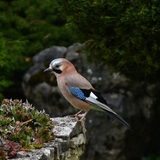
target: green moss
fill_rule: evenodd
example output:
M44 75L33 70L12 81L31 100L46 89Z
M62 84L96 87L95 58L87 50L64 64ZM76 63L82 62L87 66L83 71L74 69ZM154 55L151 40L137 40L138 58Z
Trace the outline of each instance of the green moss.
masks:
M57 84L55 77L55 76L50 75L52 74L45 74L43 71L45 70L41 70L41 71L36 73L30 78L28 83L31 85L36 85L40 83L45 82L53 86L56 86ZM47 65L46 69L48 67Z
M48 142L55 139L53 132L54 125L50 118L49 117L44 111L40 111L40 112L30 105L28 102L22 103L22 101L16 100L3 99L1 107L0 105L0 134L2 146L6 146L6 142L9 143L9 146L13 146L10 144L13 142L17 144L19 149L19 150L15 150L14 147L10 147L13 149L8 150L9 152L10 153L5 152L6 155L9 156L11 151L18 152L21 148L28 149L35 149L43 147L44 142ZM0 152L3 152L2 149Z

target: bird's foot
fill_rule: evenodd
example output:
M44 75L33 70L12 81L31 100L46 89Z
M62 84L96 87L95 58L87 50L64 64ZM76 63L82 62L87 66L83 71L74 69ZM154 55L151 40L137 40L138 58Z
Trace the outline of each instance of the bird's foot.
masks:
M82 122L85 117L86 116L88 112L86 112L82 115L81 113L81 115L79 114L83 111L81 109L80 111L73 115L69 115L69 116L74 117L78 119L77 121L80 122Z
M82 122L87 114L89 112L85 112L82 117L78 120L78 122Z

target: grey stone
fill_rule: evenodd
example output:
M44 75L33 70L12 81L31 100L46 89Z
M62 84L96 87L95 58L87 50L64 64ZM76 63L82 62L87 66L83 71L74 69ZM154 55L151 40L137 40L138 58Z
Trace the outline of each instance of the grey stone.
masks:
M53 131L56 137L56 139L48 143L45 143L43 148L34 150L29 150L31 151L25 152L21 151L17 153L18 158L14 160L59 160L63 159L64 160L68 160L72 159L75 160L79 160L80 156L83 154L84 150L84 146L86 143L86 141L84 121L81 123L78 122L77 119L69 116L66 117L60 118L52 118L53 121L55 126Z
M112 109L122 117L131 125L133 132L129 131L126 127L113 118L108 116L107 114L96 111L91 111L88 113L86 118L87 140L86 151L80 160L95 160L99 159L108 160L130 160L141 159L142 156L148 152L148 148L155 150L160 142L159 133L160 135L160 129L156 126L159 126L160 117L158 114L160 110L158 106L160 104L159 100L160 90L159 86L146 84L145 82L137 83L114 71L106 65L89 63L83 49L83 45L77 43L68 47L66 50L62 48L58 52L53 48L52 53L44 50L41 54L37 53L36 57L41 57L34 59L34 66L29 69L24 76L23 85L24 91L26 98L38 108L41 109L45 109L46 111L51 117L69 115L77 112L62 96L59 91L56 84L56 80L54 76L50 74L45 74L42 72L47 66L44 64L49 62L49 60L60 57L64 57L70 60L75 66L79 73L80 73L90 81L94 87L100 91L102 95L107 101ZM34 84L31 80L37 72L41 74ZM65 146L69 145L66 139ZM46 76L46 79L41 78Z
M58 46L53 46L51 47L46 49L40 52L36 55L33 57L33 62L34 64L41 63L41 64L46 63L50 63L53 59L57 58L61 58L64 57L65 52L66 54L67 49L66 47Z

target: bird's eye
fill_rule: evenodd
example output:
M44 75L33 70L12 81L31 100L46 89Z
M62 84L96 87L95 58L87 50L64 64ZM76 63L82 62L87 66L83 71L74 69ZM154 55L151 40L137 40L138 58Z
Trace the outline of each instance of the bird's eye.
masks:
M60 67L60 64L56 64L55 67L58 68Z

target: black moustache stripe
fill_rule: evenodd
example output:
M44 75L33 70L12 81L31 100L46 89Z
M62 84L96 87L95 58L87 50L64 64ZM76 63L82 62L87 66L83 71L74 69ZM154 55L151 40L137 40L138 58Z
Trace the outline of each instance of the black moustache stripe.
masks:
M55 72L59 74L63 73L62 72L62 71L58 69L54 69L54 73Z

